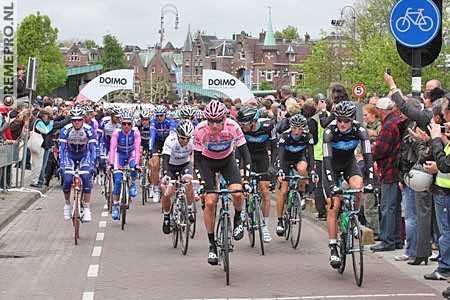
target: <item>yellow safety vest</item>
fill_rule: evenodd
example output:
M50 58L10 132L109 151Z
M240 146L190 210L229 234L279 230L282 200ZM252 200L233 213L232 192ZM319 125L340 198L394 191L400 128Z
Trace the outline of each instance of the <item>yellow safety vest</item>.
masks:
M438 170L437 176L436 177L436 181L435 181L437 186L450 189L450 173L443 173ZM450 154L450 142L445 146L444 151L447 156L448 155Z
M318 139L317 145L316 143L314 146L314 159L320 161L324 160L323 159L323 147L322 149L323 143L323 137L325 129L321 126L319 116L321 113L321 111L317 113L312 117L317 123ZM327 114L328 115L329 115L328 111Z

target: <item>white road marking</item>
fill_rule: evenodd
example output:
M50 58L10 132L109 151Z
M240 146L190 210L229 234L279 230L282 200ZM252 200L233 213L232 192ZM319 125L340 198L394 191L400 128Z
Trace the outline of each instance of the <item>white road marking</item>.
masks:
M97 277L98 275L99 265L90 265L87 273L87 277Z
M82 300L94 300L94 292L84 292L82 298Z
M101 246L97 246L93 248L92 256L94 257L98 257L100 256L102 251L102 247Z
M108 209L108 205L106 203L103 208L104 209Z
M105 228L106 227L106 223L108 222L105 221L100 221L99 224L100 229L101 228Z
M97 241L103 241L104 239L105 233L99 233L101 232L97 233L96 238Z
M108 217L108 212L106 211L107 212L102 212L102 215L100 216L104 217Z

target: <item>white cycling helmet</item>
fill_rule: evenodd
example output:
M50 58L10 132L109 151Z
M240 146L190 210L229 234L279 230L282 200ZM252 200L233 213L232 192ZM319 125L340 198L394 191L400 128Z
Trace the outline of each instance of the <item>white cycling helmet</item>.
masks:
M415 191L420 192L429 190L434 181L434 177L432 174L425 172L420 164L415 164L409 173L405 174L404 179L406 185Z

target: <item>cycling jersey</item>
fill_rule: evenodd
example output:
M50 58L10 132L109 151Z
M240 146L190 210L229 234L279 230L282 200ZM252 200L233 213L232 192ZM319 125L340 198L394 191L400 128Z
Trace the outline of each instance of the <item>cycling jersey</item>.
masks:
M140 154L141 139L139 130L135 126L128 133L124 133L122 129L116 129L113 131L110 143L109 163L116 165L117 163L117 159L122 160L123 157L129 160L134 159L134 163L137 165L139 164ZM119 166L123 166L123 162L119 162ZM116 152L118 153L118 157L116 156Z
M103 151L104 153L108 153L110 144L111 136L113 132L116 128L121 128L121 124L119 123L114 124L111 119L111 117L105 117L100 121L98 129L99 139L100 146L103 147Z
M312 136L309 132L303 131L301 135L297 138L292 134L291 129L286 130L288 131L283 132L279 138L278 143L278 166L286 172L288 171L289 166L297 163L300 161L304 161L308 163L308 168L310 171L315 169L314 153L313 149L314 143Z
M158 122L157 117L156 117L150 121L150 149L154 152L155 145L155 141L158 141L163 143L169 134L172 129L173 132L174 124L175 124L173 120L166 116L163 122Z
M163 146L162 155L167 155L170 157L168 163L172 165L181 165L190 162L190 156L193 150L193 142L191 138L189 142L185 147L181 146L178 140L178 135L170 135L165 141Z
M245 139L246 139L249 150L251 154L255 154L261 151L266 151L269 149L275 149L270 145L272 142L276 142L276 132L273 123L270 119L262 119L257 119L257 128L253 131L244 132Z
M145 128L139 119L136 125L136 126L140 132L141 136L141 144L144 150L149 149L150 141L150 122Z
M234 121L227 118L226 117L223 130L215 134L211 133L210 128L206 121L201 122L196 128L194 132L194 150L200 152L206 157L219 160L227 157L232 153L235 147L239 147L247 143L243 133L239 125Z
M97 157L100 156L100 147L98 136L98 127L99 125L96 119L94 118L88 123L87 124L92 127L95 139L96 139L96 153Z
M355 160L354 152L359 143L361 142L362 150L366 166L370 166L366 170L366 177L370 181L367 183L373 183L373 160L369 136L367 130L358 121L353 121L352 125L347 132L342 132L338 129L336 120L334 120L326 127L323 138L323 165L325 177L329 185L337 185L337 178L336 171L345 171L335 166L346 166L347 169L352 168L353 162L350 166L349 162ZM353 173L348 170L347 174Z

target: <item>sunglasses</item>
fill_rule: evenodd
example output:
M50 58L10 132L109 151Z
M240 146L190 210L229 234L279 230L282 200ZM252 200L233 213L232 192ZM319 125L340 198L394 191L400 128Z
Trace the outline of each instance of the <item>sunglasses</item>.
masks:
M129 122L125 123L121 123L122 126L130 126L133 124L131 123L127 123Z
M336 118L337 122L342 123L348 123L352 122L353 119L349 118Z
M240 122L239 125L241 126L245 126L251 123L249 122Z
M222 119L215 120L209 119L207 120L208 124L219 124L223 123L224 120Z
M156 115L156 117L164 117L166 115Z
M82 119L72 119L73 122L81 122L84 120Z
M184 141L192 139L190 138L192 137L188 137L178 136L179 139Z

